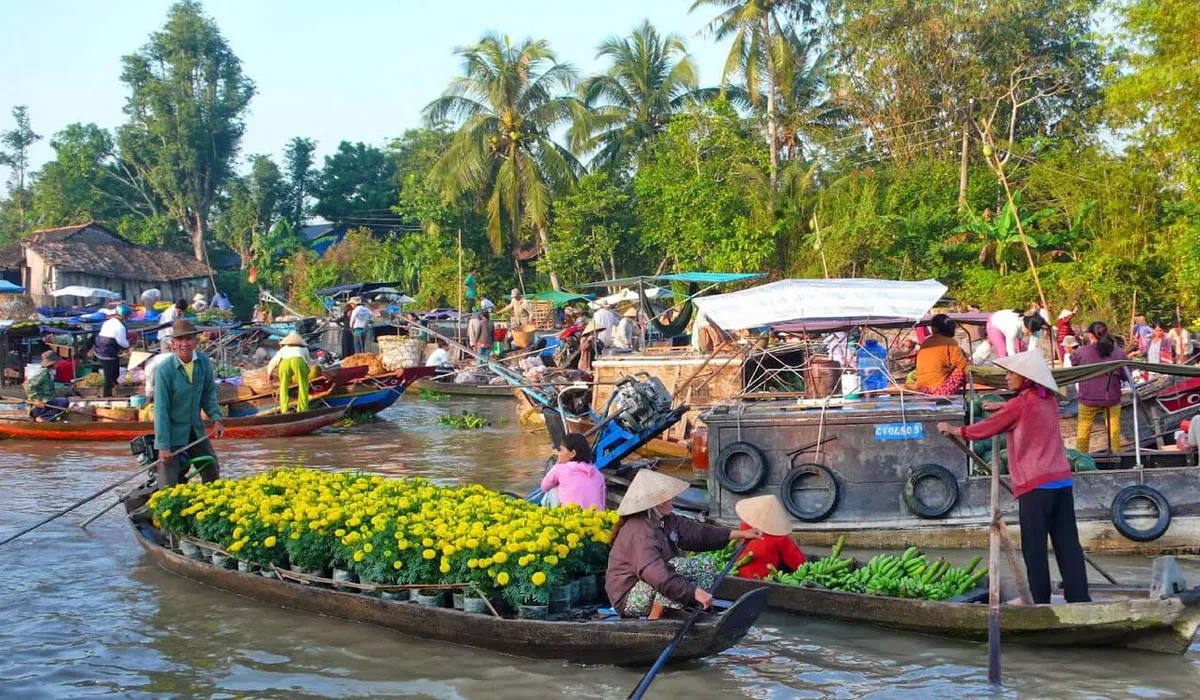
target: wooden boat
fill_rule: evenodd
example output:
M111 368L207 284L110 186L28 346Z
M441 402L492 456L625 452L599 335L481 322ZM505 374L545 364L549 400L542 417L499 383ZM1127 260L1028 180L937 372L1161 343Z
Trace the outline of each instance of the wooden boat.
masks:
M154 431L153 423L146 421L36 422L26 419L0 419L0 438L79 441L127 441ZM330 425L345 415L346 408L325 408L304 412L242 418L226 418L224 439L257 439L302 436Z
M464 383L460 384L452 381L442 381L432 377L420 378L411 384L415 390L427 390L448 395L486 397L513 398L512 387L507 384L500 385Z
M165 570L191 580L266 603L391 629L408 635L538 659L552 658L587 664L648 665L654 661L679 630L680 620L536 621L483 616L451 609L429 607L274 579L218 567L184 556L166 547L164 537L144 523L134 523L136 539L150 557ZM670 660L678 662L714 655L738 643L766 606L766 592L750 591L722 613L703 615L684 638Z
M414 367L379 375L365 377L347 384L341 389L313 401L311 405L332 408L345 408L354 412L378 413L394 404L413 381L429 375L435 370L431 367ZM278 405L276 398L272 395L228 404L229 416L240 417L252 416L271 410Z
M1001 605L1001 640L1039 646L1115 647L1182 655L1191 645L1200 622L1200 586L1168 599L1149 599L1147 589L1122 588L1091 585L1092 603L1054 603L1047 605ZM974 640L987 640L988 608L985 602L927 601L833 591L732 577L725 579L718 595L729 597L766 586L770 609L847 621L868 623L907 631Z

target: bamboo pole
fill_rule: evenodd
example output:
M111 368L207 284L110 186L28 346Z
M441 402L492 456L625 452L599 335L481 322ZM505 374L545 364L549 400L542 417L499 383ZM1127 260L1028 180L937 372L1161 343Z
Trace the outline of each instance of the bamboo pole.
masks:
M988 681L995 685L1001 685L1000 630L1000 584L999 577L1000 541L999 531L1000 521L999 497L1000 485L999 475L1000 467L999 454L1000 450L998 437L993 437L993 458L990 494L991 523L989 530L989 603L988 626Z

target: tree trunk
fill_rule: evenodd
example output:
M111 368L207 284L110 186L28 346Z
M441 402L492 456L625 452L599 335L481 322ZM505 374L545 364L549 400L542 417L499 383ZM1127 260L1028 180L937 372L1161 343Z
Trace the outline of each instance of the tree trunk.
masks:
M968 169L969 161L968 146L969 148L969 137L968 126L965 122L962 128L961 152L958 205L958 211L961 213L965 211L967 206Z
M770 161L770 180L772 199L777 188L779 159L778 152L778 128L775 110L776 74L772 52L770 25L770 13L764 13L761 19L762 30L767 60L768 85L767 100L767 112Z
M549 257L549 253L550 245L547 232L544 226L538 225L534 227L542 250L542 255L547 257L550 281L554 291L561 291L561 286L557 275L553 268L553 264Z
M207 225L204 217L197 213L193 215L191 234L194 258L203 263L205 259L204 248L204 243L207 231Z

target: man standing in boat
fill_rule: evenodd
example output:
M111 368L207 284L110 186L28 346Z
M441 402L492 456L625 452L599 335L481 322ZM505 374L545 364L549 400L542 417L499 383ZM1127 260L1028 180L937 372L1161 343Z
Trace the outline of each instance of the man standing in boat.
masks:
M1033 601L1038 604L1051 603L1051 587L1046 538L1052 542L1067 602L1090 602L1084 557L1077 530L1073 497L1073 479L1058 426L1057 384L1042 354L1035 349L995 360L996 364L1007 371L1007 387L1018 395L1005 403L984 405L985 410L996 411L990 417L969 426L956 427L943 422L936 425L940 432L971 440L982 440L1008 432L1008 458L1013 494L1018 500L1022 550Z
M203 482L219 479L219 463L210 441L205 439L189 448L185 455L178 451L205 435L206 431L201 415L201 409L213 421L212 436L218 440L223 436L224 428L217 399L213 369L210 359L197 349L199 331L189 320L177 319L172 326L172 353L154 369L154 405L155 448L160 456L157 479L158 489L178 484L183 478L189 459L204 455L213 457L213 461L199 473Z

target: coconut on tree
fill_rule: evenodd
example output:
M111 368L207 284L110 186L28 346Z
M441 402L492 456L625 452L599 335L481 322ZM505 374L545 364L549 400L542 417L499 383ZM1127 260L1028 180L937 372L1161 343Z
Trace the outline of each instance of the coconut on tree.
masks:
M476 44L455 49L463 61L463 74L451 81L442 96L428 105L423 112L431 124L451 120L459 126L448 148L429 173L448 199L470 192L487 201L488 238L495 252L502 253L506 241L517 247L522 223L533 229L544 252L550 248L547 232L553 198L568 190L583 168L575 157L550 136L554 130L582 117L584 107L571 93L578 81L571 65L559 62L545 40L526 40L515 44L506 36L487 34ZM560 289L558 277L551 268L549 278L554 289Z

